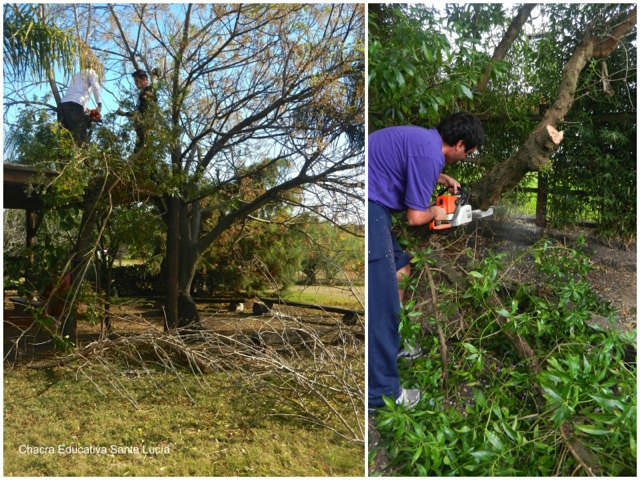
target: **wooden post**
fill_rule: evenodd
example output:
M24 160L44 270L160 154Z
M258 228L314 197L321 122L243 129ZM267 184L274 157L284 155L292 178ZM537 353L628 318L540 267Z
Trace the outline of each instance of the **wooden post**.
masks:
M536 218L535 223L537 227L546 228L547 203L548 191L548 186L547 175L542 172L538 172L538 185L537 190L536 213Z
M36 235L39 227L38 216L35 210L27 209L26 212L26 244L28 255L28 263L29 267L25 273L26 285L35 285L34 279L33 268L35 261L35 255L34 248L36 240Z

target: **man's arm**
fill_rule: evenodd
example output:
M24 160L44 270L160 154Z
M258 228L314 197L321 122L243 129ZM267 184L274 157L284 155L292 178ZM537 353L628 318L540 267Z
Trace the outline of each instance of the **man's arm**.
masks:
M90 69L89 75L90 83L91 88L92 86L94 98L96 102L98 112L102 111L101 110L102 105L101 86L99 80L95 71Z
M446 217L446 212L444 208L438 206L432 205L428 209L423 211L410 208L407 209L407 220L411 226L417 226L426 224L433 220L444 220Z
M445 174L441 173L438 178L437 183L446 186L452 193L456 193L459 188L461 187L460 183L451 177Z

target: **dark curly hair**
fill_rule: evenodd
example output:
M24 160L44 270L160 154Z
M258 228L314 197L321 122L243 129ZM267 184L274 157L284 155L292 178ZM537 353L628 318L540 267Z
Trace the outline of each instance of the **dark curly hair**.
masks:
M455 146L461 139L465 147L465 152L475 147L480 147L484 142L484 133L482 125L478 118L466 112L457 112L441 120L437 127L437 129L444 142L449 145Z
M136 69L132 74L132 77L137 78L143 79L147 79L148 77L148 75L146 71L140 69Z

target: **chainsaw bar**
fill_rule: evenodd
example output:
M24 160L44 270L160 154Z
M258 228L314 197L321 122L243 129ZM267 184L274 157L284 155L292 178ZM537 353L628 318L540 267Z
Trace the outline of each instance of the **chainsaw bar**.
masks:
M468 204L470 197L470 192L461 186L458 190L458 194L445 195L446 190L436 197L436 202L432 205L437 205L445 210L446 216L444 220L436 221L432 220L429 224L429 228L433 230L443 230L464 225L469 223L492 215L494 209L482 210L472 210L472 206Z
M493 215L493 208L489 208L489 209L484 211L482 210L473 210L472 213L472 219L473 221L477 220Z

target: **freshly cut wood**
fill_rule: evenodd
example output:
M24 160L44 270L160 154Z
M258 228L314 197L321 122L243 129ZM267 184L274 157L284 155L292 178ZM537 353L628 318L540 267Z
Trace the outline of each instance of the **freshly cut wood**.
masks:
M611 54L625 37L634 31L637 17L637 6L611 21L611 34L604 36L585 36L575 49L572 55L563 67L562 76L553 104L544 114L539 124L514 155L497 165L477 182L473 186L470 202L475 208L486 209L495 203L501 195L510 191L531 171L541 171L551 167L551 156L562 140L562 132L556 131L556 126L561 124L575 101L580 73L592 60L603 60Z
M507 192L516 187L528 172L542 170L551 166L550 157L560 144L563 138L563 133L550 125L545 125L532 132L517 152L508 159L496 165L493 169L474 184L472 193L471 204L481 209L486 210L496 202L503 192Z

